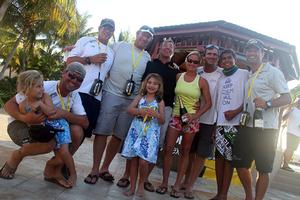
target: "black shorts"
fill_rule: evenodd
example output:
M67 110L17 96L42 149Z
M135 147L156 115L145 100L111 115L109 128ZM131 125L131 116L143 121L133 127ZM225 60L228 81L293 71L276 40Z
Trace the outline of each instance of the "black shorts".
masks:
M34 142L32 138L30 137L29 132L29 128L27 124L23 122L16 120L8 124L7 129L8 134L12 141L19 146L22 146L23 144L30 143Z
M88 94L83 93L79 93L81 98L82 104L85 110L87 117L89 121L89 126L88 128L84 130L85 137L91 137L92 135L92 133L95 128L99 114L101 106L101 102L92 96Z
M300 137L297 136L293 134L289 133L287 133L287 145L286 149L293 152L294 151L297 149L300 142Z
M200 123L199 132L195 134L191 148L191 153L196 153L203 158L205 158L212 157L214 153L214 143L212 137L213 131L215 131L215 125L211 125L205 124Z
M232 166L238 168L250 168L253 161L255 161L256 168L258 172L264 173L268 173L272 172L274 159L275 155L278 135L278 130L274 129L262 129L247 127L241 127L239 134L237 136L233 146L233 155Z

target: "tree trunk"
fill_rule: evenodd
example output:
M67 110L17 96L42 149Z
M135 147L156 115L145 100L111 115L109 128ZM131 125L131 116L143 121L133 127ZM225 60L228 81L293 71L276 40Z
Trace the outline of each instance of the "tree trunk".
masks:
M14 45L13 48L9 54L7 58L4 62L3 68L2 69L0 73L0 79L1 81L4 77L4 74L6 70L9 65L10 62L14 55L21 40L22 39L25 32L25 30L23 30L23 31L19 36Z
M11 3L12 0L4 0L2 4L1 3L0 12L0 22L1 22L6 12L6 11Z

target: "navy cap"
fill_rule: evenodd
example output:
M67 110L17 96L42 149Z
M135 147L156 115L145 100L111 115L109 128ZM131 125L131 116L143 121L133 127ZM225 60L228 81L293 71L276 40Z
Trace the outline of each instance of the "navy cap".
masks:
M247 43L245 49L247 49L254 46L255 47L258 49L263 49L265 46L263 42L261 40L257 39L250 39Z
M142 25L144 26L140 27L139 31L143 32L147 32L148 33L152 36L154 35L154 31L153 28L149 27L150 26Z

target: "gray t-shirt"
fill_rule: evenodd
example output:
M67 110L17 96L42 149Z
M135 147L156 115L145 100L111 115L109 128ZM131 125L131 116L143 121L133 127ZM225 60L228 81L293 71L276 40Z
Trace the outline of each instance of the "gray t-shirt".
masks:
M255 73L251 73L245 87L245 94L244 109L246 104L248 104L248 108L247 110L250 114L250 119L248 124L249 128L253 126L253 115L255 110L255 106L253 101L256 97L260 97L266 101L278 98L280 94L289 93L289 89L283 74L280 70L274 67L268 63L265 63L262 69L256 78L252 87L252 91L249 99L248 97L248 93L250 86L253 82L253 78L255 78ZM264 110L263 109L264 128L273 129L278 129L279 113L279 108L274 107Z
M145 70L147 62L151 60L150 56L147 51L142 51L134 46L133 44L125 42L120 42L113 45L112 48L115 52L115 56L114 61L109 73L109 77L106 81L104 86L104 90L118 96L125 97L130 99L134 99L134 98L138 93L141 84L141 80ZM135 83L135 89L132 96L128 97L123 94L127 80L131 79L130 78L133 72L133 79ZM133 71L132 60L132 47L133 49L134 60L136 64L137 63L136 67Z

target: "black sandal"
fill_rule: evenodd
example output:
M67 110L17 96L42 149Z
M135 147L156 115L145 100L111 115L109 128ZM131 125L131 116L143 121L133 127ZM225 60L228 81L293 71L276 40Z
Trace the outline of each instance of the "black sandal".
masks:
M99 176L97 175L88 174L88 175L84 180L85 183L94 185L95 184L96 184L99 178Z
M109 182L113 182L114 181L114 177L108 172L103 172L99 174L99 177L105 181Z
M144 189L150 192L154 192L155 191L154 187L150 182L146 181L145 183L144 181Z
M125 188L129 186L130 184L130 182L128 178L122 178L118 181L117 186Z

